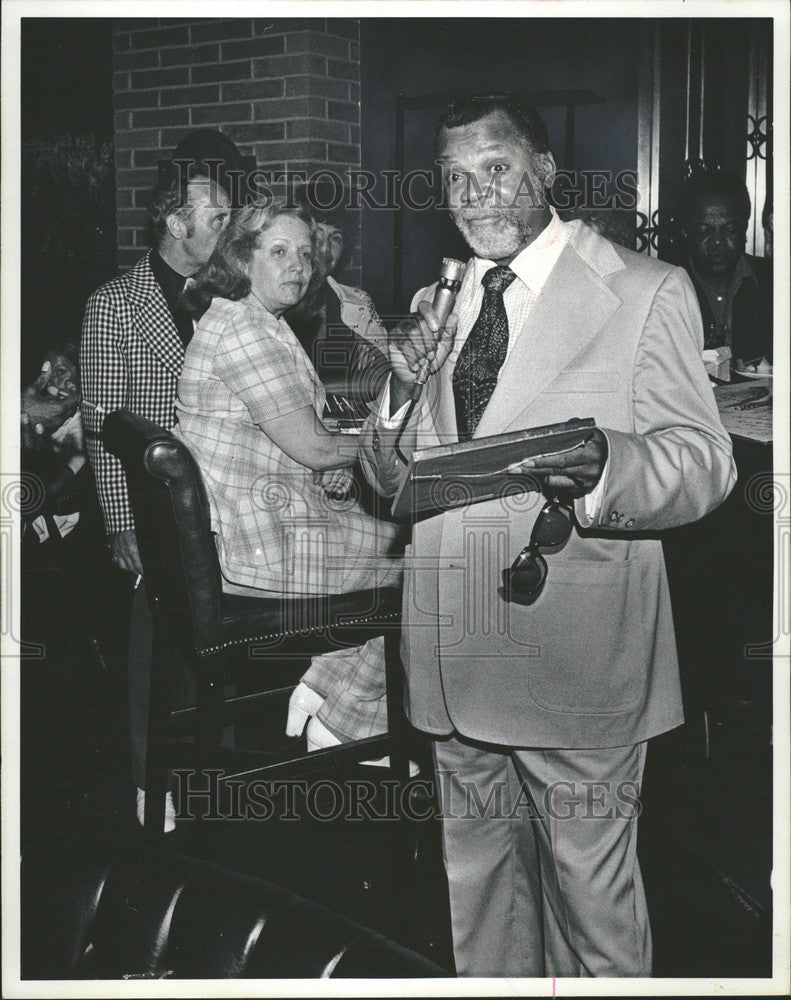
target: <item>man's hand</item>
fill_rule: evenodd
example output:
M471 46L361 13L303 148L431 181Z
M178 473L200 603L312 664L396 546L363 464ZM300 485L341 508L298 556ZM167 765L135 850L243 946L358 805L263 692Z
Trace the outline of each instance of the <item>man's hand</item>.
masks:
M590 440L583 446L562 454L542 456L523 460L509 467L509 473L516 474L526 472L534 472L546 478L546 483L550 489L566 490L580 496L591 492L600 480L608 457L608 446L606 436L597 428L592 432Z
M458 319L454 313L450 315L444 327L441 326L431 302L423 301L418 304L418 312L400 323L390 331L388 339L390 364L394 379L391 388L391 404L394 413L409 398L416 379L422 368L427 365L428 374L435 374L445 362L453 346Z
M22 445L24 449L32 451L40 451L51 444L51 436L45 429L43 424L37 422L34 427L27 412L21 413L21 435Z
M75 414L63 423L51 436L52 448L62 463L66 464L72 471L76 475L85 464L87 460L81 414L79 409Z
M27 413L31 427L41 424L44 430L51 433L67 419L75 413L80 402L81 395L79 389L74 389L66 396L59 398L44 394L44 390L50 379L51 367L47 360L43 366L39 375L24 391L21 398L21 413Z
M120 568L136 575L142 575L143 571L138 549L135 532L132 528L110 536L110 549L112 559Z

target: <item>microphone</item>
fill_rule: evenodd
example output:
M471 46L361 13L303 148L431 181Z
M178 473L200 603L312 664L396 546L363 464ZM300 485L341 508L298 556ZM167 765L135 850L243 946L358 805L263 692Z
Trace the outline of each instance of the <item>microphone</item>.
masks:
M432 304L442 328L451 313L462 281L465 265L462 261L447 257L442 259L439 277ZM399 447L402 436L429 376L430 361L426 358L421 363L412 390L409 402L394 443L394 449L400 458L408 465L408 461Z
M465 267L464 263L456 259L447 257L442 259L439 277L432 304L441 326L445 324L452 311L457 294L461 286L461 282ZM425 358L420 367L413 387L411 399L416 402L428 378L429 361Z

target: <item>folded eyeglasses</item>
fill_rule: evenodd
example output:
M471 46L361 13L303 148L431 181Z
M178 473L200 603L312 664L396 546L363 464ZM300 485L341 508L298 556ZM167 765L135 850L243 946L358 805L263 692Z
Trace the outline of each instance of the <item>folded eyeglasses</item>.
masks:
M571 534L574 523L574 513L571 504L555 497L546 503L535 520L528 545L518 554L511 567L502 571L504 596L508 601L529 606L536 602L544 587L548 573L548 566L540 550L557 551L565 545Z

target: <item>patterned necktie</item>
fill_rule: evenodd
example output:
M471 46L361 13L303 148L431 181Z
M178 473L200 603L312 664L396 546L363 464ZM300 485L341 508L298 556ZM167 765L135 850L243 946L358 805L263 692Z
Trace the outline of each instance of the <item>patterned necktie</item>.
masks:
M487 271L482 278L484 293L480 312L459 354L452 378L459 440L463 441L472 437L497 383L499 371L506 358L509 332L503 294L517 276L506 266L495 266Z

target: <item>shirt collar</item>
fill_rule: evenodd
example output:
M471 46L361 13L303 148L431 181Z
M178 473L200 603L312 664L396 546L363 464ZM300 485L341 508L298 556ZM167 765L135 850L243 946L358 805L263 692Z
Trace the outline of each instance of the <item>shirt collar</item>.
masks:
M160 255L156 250L152 250L149 259L151 269L164 295L166 301L172 313L177 309L179 298L184 288L187 278L174 270Z
M757 284L757 279L754 271L743 253L738 260L726 291L726 295L734 295L744 280L750 280ZM690 260L690 267L694 277L697 282L713 295L720 294L709 283L706 278L698 269L692 260Z
M290 330L287 321L282 317L277 317L267 309L259 299L251 292L240 301L253 316L259 315L269 331L276 328Z
M540 293L569 238L568 227L560 218L554 208L550 206L551 220L538 236L514 258L509 267L526 286L536 295ZM475 274L475 288L479 287L484 274L496 265L494 261L473 257Z

